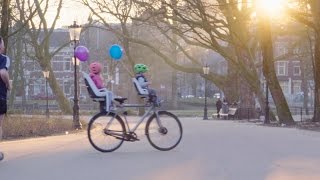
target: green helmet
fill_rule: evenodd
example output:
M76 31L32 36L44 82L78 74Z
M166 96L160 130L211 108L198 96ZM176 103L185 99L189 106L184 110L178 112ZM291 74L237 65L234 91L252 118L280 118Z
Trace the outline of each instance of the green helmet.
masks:
M137 73L144 73L148 71L149 70L147 66L144 64L136 64L134 67L134 72Z

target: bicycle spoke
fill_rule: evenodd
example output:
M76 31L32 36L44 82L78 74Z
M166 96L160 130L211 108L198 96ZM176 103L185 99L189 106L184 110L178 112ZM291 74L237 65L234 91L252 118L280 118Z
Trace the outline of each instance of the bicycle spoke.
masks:
M160 123L156 122L158 121L157 120L156 116L153 116L148 122L146 126L147 136L148 139L151 145L157 149L165 151L173 149L174 147L178 145L182 137L182 127L180 122L177 117L170 113L168 112L162 111L160 112L159 113L159 119ZM159 124L162 126L160 128Z
M115 150L120 147L124 140L118 137L122 137L125 132L125 128L123 122L120 117L114 118L113 118L109 116L102 115L94 117L89 123L88 128L88 134L89 140L93 147L99 151L104 152L110 152Z

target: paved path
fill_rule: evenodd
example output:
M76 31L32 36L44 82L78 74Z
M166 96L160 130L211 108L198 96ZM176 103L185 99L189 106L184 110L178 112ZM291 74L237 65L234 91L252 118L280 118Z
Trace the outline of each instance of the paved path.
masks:
M182 118L184 134L181 144L174 150L167 152L161 152L154 149L147 142L142 130L137 133L142 141L135 143L126 143L113 153L101 153L93 149L89 144L85 132L74 134L16 141L9 141L0 143L0 149L5 152L6 158L0 164L0 180L90 180L123 179L146 180L154 179L209 180L292 180L299 180L303 179L314 180L320 180L320 133L287 128L274 128L258 126L254 124L225 121L201 120L201 118Z

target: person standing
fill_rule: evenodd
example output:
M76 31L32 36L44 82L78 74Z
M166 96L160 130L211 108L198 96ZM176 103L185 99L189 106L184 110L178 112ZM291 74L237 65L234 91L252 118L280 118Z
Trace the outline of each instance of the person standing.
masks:
M9 82L9 75L8 70L10 65L10 61L9 57L3 54L5 51L5 46L2 37L0 37L0 141L2 140L3 126L2 127L4 116L7 111L7 91L11 89L11 86ZM3 158L3 154L4 153L0 152L0 160L4 159Z
M222 104L222 113L227 114L228 114L229 109L228 105L228 101L224 98Z
M217 113L218 114L217 117L220 118L220 111L222 107L222 102L219 97L216 103Z

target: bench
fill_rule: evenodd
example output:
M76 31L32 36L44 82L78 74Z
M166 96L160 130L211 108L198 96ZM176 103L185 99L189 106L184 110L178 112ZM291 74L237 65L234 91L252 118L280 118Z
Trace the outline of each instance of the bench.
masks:
M239 108L228 108L228 113L219 113L220 114L220 118L221 117L224 119L230 119L232 116L233 120L236 115L237 109ZM218 118L218 113L214 113L212 115L213 118Z

